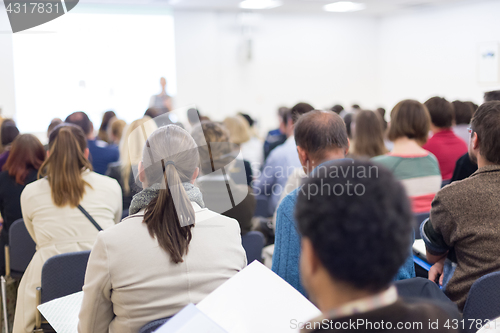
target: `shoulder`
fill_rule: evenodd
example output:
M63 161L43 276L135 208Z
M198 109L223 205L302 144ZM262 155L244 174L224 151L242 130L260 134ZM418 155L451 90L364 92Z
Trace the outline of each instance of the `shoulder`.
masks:
M398 161L398 157L387 155L381 155L379 156L373 157L371 160L376 163L378 163L382 165L390 165L394 163L397 159Z
M88 182L92 187L99 191L108 190L114 193L119 193L121 196L121 188L118 182L114 179L108 176L102 175L97 173L93 171L85 171L83 175L84 180Z
M297 201L297 197L299 192L302 188L302 186L300 186L300 187L294 190L286 196L284 197L279 206L277 212L277 216L284 216L282 215L289 216L287 217L293 216L293 212Z

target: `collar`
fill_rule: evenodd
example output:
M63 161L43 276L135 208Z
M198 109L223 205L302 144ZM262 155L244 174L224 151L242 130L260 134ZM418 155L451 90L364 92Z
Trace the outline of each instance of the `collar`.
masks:
M287 138L284 144L292 144L292 142L295 147L295 140L294 135L291 135L291 136Z
M398 297L397 291L395 286L391 286L386 290L375 295L347 303L340 307L332 310L310 321L304 325L305 328L301 330L301 333L307 333L314 332L316 329L310 329L306 327L321 327L313 323L321 323L325 320L335 320L339 318L350 316L356 314L370 312L393 304L397 301Z
M471 177L473 177L483 173L493 172L497 172L500 171L500 165L487 165L479 169L470 176Z

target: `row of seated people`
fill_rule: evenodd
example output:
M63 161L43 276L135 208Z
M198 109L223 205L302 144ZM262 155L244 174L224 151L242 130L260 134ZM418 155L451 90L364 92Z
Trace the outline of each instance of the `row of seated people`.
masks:
M47 258L58 253L90 249L96 238L97 232L78 208L87 210L104 229L112 225L120 220L122 207L122 193L118 184L103 176L90 172L91 166L88 160L89 153L85 134L80 127L62 124L50 133L49 144L49 152L46 159L44 155L33 153L34 158L25 166L25 170L14 175L23 183L29 173L37 169L41 170L40 175L46 177L28 185L22 193L20 201L24 219L29 231L39 248L22 281L16 313L15 332L31 331L34 319L31 315L35 311L34 300L34 290L38 283L41 266ZM142 145L144 150L137 167L137 175L145 190L141 191L133 198L130 208L132 217L128 220L134 220L133 215L138 215L139 225L146 226L149 237L154 236L162 249L170 255L171 263L178 264L184 261L189 241L172 243L172 239L162 239L164 227L169 225L169 235L178 239L192 240L193 234L184 231L193 228L193 224L184 221L202 221L223 218L217 214L203 218L196 217L197 205L202 209L205 205L203 198L210 198L203 195L199 188L188 184L195 180L200 170L186 171L182 175L179 171L186 158L185 154L179 157L179 162L172 158L167 165L156 164L144 161L149 151L160 154L155 160L160 160L178 153L195 149L196 155L201 160L201 171L206 174L215 169L212 161L208 163L196 139L197 135L194 131L192 136L177 126L167 126L152 132L149 140ZM304 170L310 173L324 162L345 157L348 152L349 146L345 124L340 117L331 112L311 111L297 118L294 129L299 161L304 166ZM294 228L295 222L293 214L296 204L299 190L294 192L283 201L278 212L277 228L288 228L287 232L299 242L298 247L291 241L287 246L294 249L290 252L300 252L300 236ZM240 229L237 227L236 242L224 244L226 246L234 245L232 250L223 249L235 254L234 258L224 263L232 267L227 272L237 272L246 263L236 264L241 258L241 242L239 236ZM219 124L207 124L202 130L206 141L213 143L215 139L206 137L212 129L215 138L218 132L224 132L224 128ZM405 252L406 264L397 266L402 277L412 277L412 272L409 264L409 244ZM186 200L193 202L194 213L188 209L185 213L165 212L158 207L173 207L176 199L175 207L189 207ZM293 275L298 283L290 282L305 294L305 290L300 287L297 258L297 265L288 265L287 274ZM152 185L162 183L163 179L157 176L158 171L162 177L165 172L168 176L165 184L175 183L165 191ZM11 152L10 160L17 156L29 156L29 154L18 154L15 149L17 145L21 146L22 140L15 140ZM229 148L220 150L221 166L228 164L223 160L235 150ZM215 279L214 276L219 276L221 281L233 273L220 277L220 271L206 281L199 282L204 285ZM477 145L475 149L479 152L481 141L477 137L481 137L480 131L474 131L471 136L476 136ZM483 106L491 106L488 112L492 113L495 121L495 111L498 105L487 103ZM106 257L106 265L111 264L107 257L109 248L104 241L104 253L99 254ZM29 135L23 135L18 138L27 138L23 141L38 143L36 139ZM75 221L75 225L68 225L69 231L62 227L61 221ZM280 233L277 229L276 249L278 254L276 258L281 258L278 241ZM405 101L399 104L399 109L405 109L403 105L410 102L411 110L416 102ZM450 248L449 246L445 252L440 252L439 261L443 261ZM179 235L171 234L178 223L182 226L179 230ZM118 259L122 255L129 255L132 250L118 253ZM280 215L286 216L288 223L280 222ZM95 275L99 275L102 263L98 263ZM148 216L154 221L151 228L147 222ZM181 137L180 143L173 139L176 135ZM137 235L140 231L131 229L131 234ZM227 142L223 135L219 135L221 142ZM161 199L162 203L154 210L155 204ZM112 230L118 230L127 228L116 226ZM180 191L176 194L172 193L173 187ZM216 239L221 236L217 233L211 235ZM173 175L167 173L173 169L177 172ZM133 238L129 238L128 243L133 246ZM123 312L128 314L130 309L125 307ZM148 181L148 169L144 165L151 167ZM280 259L276 259L276 265L280 267ZM324 131L318 130L322 125L326 127ZM102 278L97 277L98 283L103 283ZM167 145L163 140L173 140ZM110 307L119 309L120 305L114 305ZM417 105L416 109L427 110ZM179 148L176 153L171 147ZM113 321L120 326L120 320ZM163 134L152 135L166 130ZM410 242L411 235L408 235L408 245ZM490 137L491 133L486 133L485 137ZM111 277L109 272L104 279ZM477 163L481 168L485 164ZM116 241L115 236L109 241ZM158 222L157 228L152 226ZM122 248L121 242L117 248ZM85 203L86 198L91 201ZM194 166L200 163L195 161ZM282 253L288 252L285 248ZM173 314L180 309L176 308ZM193 157L186 160L197 159ZM487 119L490 124L492 119ZM81 232L80 228L87 231ZM439 251L444 251L442 246ZM438 265L436 269L439 275ZM98 302L103 301L99 297ZM99 331L96 327L94 331Z

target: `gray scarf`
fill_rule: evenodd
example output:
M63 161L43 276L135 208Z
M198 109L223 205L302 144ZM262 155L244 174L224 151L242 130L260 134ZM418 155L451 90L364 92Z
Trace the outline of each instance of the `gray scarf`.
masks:
M151 201L153 199L157 197L160 190L160 183L156 183L151 186L134 195L129 209L129 214L131 215L136 213L147 206ZM190 201L198 204L201 208L205 208L201 191L197 187L190 183L187 182L182 184L187 194Z

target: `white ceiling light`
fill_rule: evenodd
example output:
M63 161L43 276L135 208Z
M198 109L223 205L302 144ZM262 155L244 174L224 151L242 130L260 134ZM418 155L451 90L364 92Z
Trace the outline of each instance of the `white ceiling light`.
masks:
M331 3L323 6L324 11L335 12L349 12L358 11L362 10L366 8L366 5L362 3L358 3L347 1L338 1L340 2Z
M269 9L281 6L282 2L281 1L273 0L246 0L241 2L240 1L239 7L243 9Z

